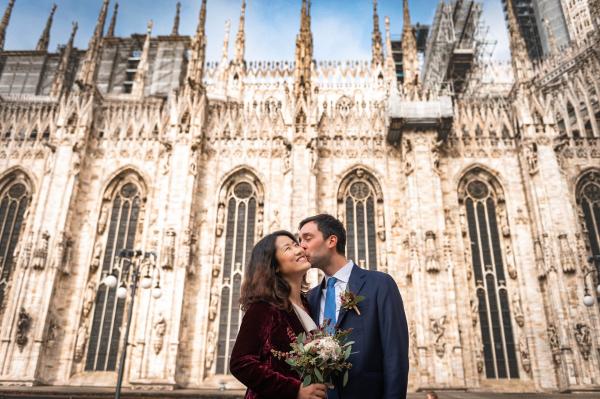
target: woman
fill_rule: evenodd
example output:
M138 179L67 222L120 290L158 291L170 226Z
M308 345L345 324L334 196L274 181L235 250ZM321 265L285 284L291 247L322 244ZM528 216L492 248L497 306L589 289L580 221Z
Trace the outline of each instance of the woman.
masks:
M313 384L303 388L299 376L282 360L272 356L271 349L286 352L291 350L289 330L297 334L318 328L308 314L307 306L302 297L301 289L305 274L311 267L302 249L292 234L286 231L278 231L268 235L259 241L253 249L241 290L240 302L245 313L231 356L230 367L231 373L248 388L245 399L309 399L326 398L326 386L322 384Z

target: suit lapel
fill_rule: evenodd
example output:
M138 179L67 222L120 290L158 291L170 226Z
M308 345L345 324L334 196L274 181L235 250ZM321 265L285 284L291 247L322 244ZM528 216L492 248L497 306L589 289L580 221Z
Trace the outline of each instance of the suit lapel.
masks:
M364 285L366 280L365 278L367 274L366 272L355 264L354 264L352 269L348 283L347 289L358 296ZM337 322L335 327L339 327L343 321L348 311L347 309L341 308L339 313Z

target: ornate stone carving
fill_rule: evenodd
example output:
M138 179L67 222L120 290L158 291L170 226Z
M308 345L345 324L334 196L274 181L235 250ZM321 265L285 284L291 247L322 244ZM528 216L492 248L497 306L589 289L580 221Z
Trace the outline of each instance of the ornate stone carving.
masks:
M384 215L383 206L381 205L377 207L377 234L379 238L382 242L386 240L386 236L384 220Z
M506 244L506 264L508 273L510 278L515 280L518 276L517 270L515 266L514 258L512 248L510 244Z
M263 207L259 207L257 211L256 227L257 233L257 237L261 237L263 236L264 228L264 211Z
M216 237L221 237L222 234L224 229L225 219L225 206L223 203L219 203L217 211L217 222L216 229L215 233Z
M210 328L207 335L206 348L205 368L210 369L214 363L216 352L215 353L216 346L216 333Z
M173 228L169 228L165 234L166 238L165 239L165 245L163 249L163 255L162 268L165 270L172 270L175 262L175 247L176 233Z
M577 323L574 328L574 335L579 348L581 354L584 360L589 360L590 355L592 347L591 329L587 324L581 323Z
M183 231L182 236L181 267L185 269L187 273L191 275L195 274L194 263L193 259L194 245L196 241L196 237L195 236L190 228L187 228Z
M97 229L97 234L101 236L104 232L107 224L108 218L109 208L109 204L107 203L103 203L102 206L98 222Z
M531 361L530 354L528 346L527 338L524 336L522 336L519 341L519 350L521 358L521 364L523 368L523 369L526 373L531 374Z
M414 170L414 155L412 151L412 145L409 139L404 139L402 143L404 163L404 172L407 177L412 174Z
M95 243L94 247L92 259L90 265L90 270L91 272L95 272L98 268L100 264L103 250L103 244L100 239Z
M213 255L213 265L212 274L213 278L217 278L220 273L220 272L222 265L222 252L223 252L222 248L220 244L219 244L215 247Z
M545 279L547 274L542 245L539 238L536 238L534 242L534 247L535 259L537 274L539 279Z
M87 327L83 322L78 329L76 339L75 349L74 354L74 358L75 362L80 362L83 358L88 337Z
M445 353L445 348L446 344L443 339L445 331L446 317L447 316L443 316L437 319L433 318L430 319L430 328L435 337L434 346L435 351L438 357L442 358Z
M28 335L31 328L32 320L31 316L27 313L24 307L21 307L18 314L16 336L15 341L21 353L28 342Z
M48 254L49 242L50 236L46 230L41 235L40 240L37 245L36 249L34 251L32 261L32 268L36 270L43 270L45 267Z
M96 286L94 282L90 281L87 285L84 294L82 312L83 319L87 318L90 313L94 303L96 294Z
M576 263L575 259L574 254L569 244L567 234L563 233L558 236L559 241L560 261L562 268L564 273L574 273L576 270Z
M471 316L472 326L474 327L478 324L479 318L479 308L478 299L471 299L470 302Z
M417 366L419 364L418 341L416 324L414 320L411 320L409 328L410 339L410 343L411 357Z
M507 216L506 210L504 206L499 206L498 209L498 217L500 229L501 232L504 237L509 237L510 235L510 229Z
M576 239L577 257L580 264L581 271L586 271L588 268L588 261L587 263L588 255L588 250L586 244L585 239L582 234L576 233L575 235Z
M538 171L538 151L536 142L531 141L531 142L524 144L523 148L528 169L530 175L535 175Z
M561 364L561 350L559 338L557 329L554 324L549 324L547 332L548 332L549 343L553 359L554 364L557 366Z
M425 237L425 259L426 271L432 273L436 273L440 271L440 265L439 265L436 241L436 234L432 231L427 231Z
M525 317L522 309L521 302L520 298L517 293L513 293L512 300L512 307L514 318L516 322L519 327L523 327L524 325Z
M483 347L480 336L478 332L475 332L474 336L475 340L475 360L478 374L482 374L484 370L484 366Z
M215 320L218 311L219 301L220 296L218 287L214 284L211 289L210 296L209 306L208 313L210 322L211 321Z
M167 323L165 319L161 313L159 316L153 327L154 331L153 344L153 348L156 355L160 353L163 347L164 337L166 333Z
M68 275L70 274L70 259L72 247L72 241L68 233L61 232L59 236L59 243L58 241L53 267L59 269L63 274Z

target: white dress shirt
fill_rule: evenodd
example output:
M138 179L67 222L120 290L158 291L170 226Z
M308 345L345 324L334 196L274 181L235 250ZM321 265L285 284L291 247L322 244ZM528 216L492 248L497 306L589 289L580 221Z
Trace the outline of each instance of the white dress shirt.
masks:
M340 319L339 318L339 314L341 306L341 294L346 290L348 283L352 270L354 263L351 259L348 263L332 276L325 276L325 283L322 290L321 296L319 316L319 324L323 326L324 311L327 289L327 282L331 277L335 277L337 280L334 287L335 291L336 309L336 320Z

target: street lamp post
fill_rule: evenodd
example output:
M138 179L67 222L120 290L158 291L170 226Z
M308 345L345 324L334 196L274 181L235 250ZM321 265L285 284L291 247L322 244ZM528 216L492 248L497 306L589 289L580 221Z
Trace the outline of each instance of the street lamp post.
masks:
M127 296L127 282L131 290L131 299L129 303L127 319L125 332L123 340L123 348L120 359L116 386L115 399L120 398L129 335L135 297L141 270L144 274L141 281L142 288L147 289L152 288L153 277L156 277L156 284L152 291L152 297L156 299L160 298L162 294L160 286L160 273L156 266L156 254L153 252L146 252L139 250L134 250L122 249L117 257L118 261L109 274L105 277L103 281L106 286L110 288L115 288L118 283L118 277L122 278L117 293L117 297L124 300ZM124 267L127 261L127 268Z
M590 275L597 274L597 272L600 268L600 255L597 255L588 257L588 261L591 265L584 275L584 293L583 302L585 306L589 307L593 306L594 302L594 298L587 284L587 276ZM597 297L600 297L600 281L597 281L598 283L596 290ZM592 278L592 286L594 285L594 281ZM600 279L600 275L596 277Z

